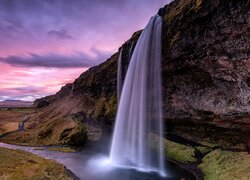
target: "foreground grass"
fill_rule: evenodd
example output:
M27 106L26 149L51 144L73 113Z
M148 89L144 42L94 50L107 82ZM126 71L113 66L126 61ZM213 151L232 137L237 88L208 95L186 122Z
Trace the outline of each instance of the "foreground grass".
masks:
M205 174L205 180L236 180L234 179L249 180L250 178L250 155L246 152L235 152L225 151L218 149L217 149L207 155L202 159L202 163L199 166Z
M243 180L250 180L250 154L247 152L235 152L222 150L217 148L213 150L212 148L205 146L190 146L182 144L177 143L166 139L164 139L164 148L165 154L169 159L181 164L187 164L185 165L194 164L204 173L204 180L234 180L238 179ZM154 147L159 146L159 137L155 134L150 134L150 144Z
M4 179L6 180L10 179L21 180L27 180L50 179L54 180L59 179L63 179L68 180L72 179L67 173L67 171L65 167L54 161L45 159L33 154L18 150L12 150L4 148L0 148L0 179Z

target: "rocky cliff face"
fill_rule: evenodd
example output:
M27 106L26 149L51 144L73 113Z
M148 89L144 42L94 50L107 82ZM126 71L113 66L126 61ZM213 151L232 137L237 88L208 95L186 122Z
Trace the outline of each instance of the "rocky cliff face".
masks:
M250 148L250 142L250 54L250 23L249 0L176 0L158 11L164 21L162 47L163 51L162 58L163 77L164 117L166 124L166 136L180 136L186 139L204 144L209 143L217 144L227 148ZM116 92L116 81L118 52L105 62L85 72L71 84L64 86L57 94L37 100L35 104L38 108L37 112L26 125L28 130L37 129L38 132L45 128L44 124L48 123L56 126L67 120L91 126L88 134L100 132L100 126L113 124L117 107ZM140 34L138 31L123 46L123 67L127 66L129 62L129 52L133 49ZM126 72L126 68L124 68L124 77Z
M164 26L163 53L164 105L165 118L170 131L178 135L195 141L212 143L221 145L232 148L238 148L244 146L250 146L249 142L250 140L249 132L250 118L249 114L250 110L250 88L249 84L250 70L250 58L249 53L250 41L249 37L250 33L249 29L250 25L249 13L249 1L232 1L228 0L206 1L205 0L189 1L180 0L174 2L160 11L163 16L165 21Z

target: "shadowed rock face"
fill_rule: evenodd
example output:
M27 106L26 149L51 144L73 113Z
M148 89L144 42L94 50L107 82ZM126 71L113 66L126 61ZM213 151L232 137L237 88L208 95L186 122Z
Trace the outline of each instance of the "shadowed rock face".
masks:
M249 0L177 0L159 10L159 14L163 17L164 21L162 47L163 51L163 87L164 107L164 115L167 135L174 134L198 142L218 144L225 147L236 148L250 148L249 136L250 132L250 50L249 28L250 24ZM118 52L105 62L84 72L74 83L66 85L55 95L43 98L35 102L38 108L38 113L27 124L33 124L30 129L36 128L37 120L41 123L50 121L57 122L64 121L68 116L72 117L81 114L81 122L98 126L112 125L115 115L117 106L116 93L116 81ZM129 51L136 42L141 32L137 32L123 46L123 68L129 64ZM124 68L124 77L126 72L126 68Z
M250 23L249 16L249 1L201 1L185 1L187 5L184 7L185 2L181 0L174 2L159 12L165 16L163 46L164 68L163 72L164 82L164 109L167 126L174 133L189 139L197 141L203 141L233 147L241 143L248 144L249 139L250 115L250 88L248 85L250 74L250 66L249 45L250 47L249 30ZM176 13L176 11L181 11L181 13Z

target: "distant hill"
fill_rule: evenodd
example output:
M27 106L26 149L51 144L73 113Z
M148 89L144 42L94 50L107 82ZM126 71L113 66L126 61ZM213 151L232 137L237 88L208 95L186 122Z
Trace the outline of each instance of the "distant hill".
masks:
M0 102L0 107L29 107L34 103L29 101L14 100L7 100Z

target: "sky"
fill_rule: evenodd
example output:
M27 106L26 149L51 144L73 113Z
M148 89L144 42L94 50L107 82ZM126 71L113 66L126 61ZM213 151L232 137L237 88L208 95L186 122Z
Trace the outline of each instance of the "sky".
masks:
M44 96L56 93L64 85L71 82L90 67L100 64L117 51L122 44L131 37L134 32L144 28L150 17L157 13L159 9L169 2L169 0L0 0L0 101L11 99L31 101Z

